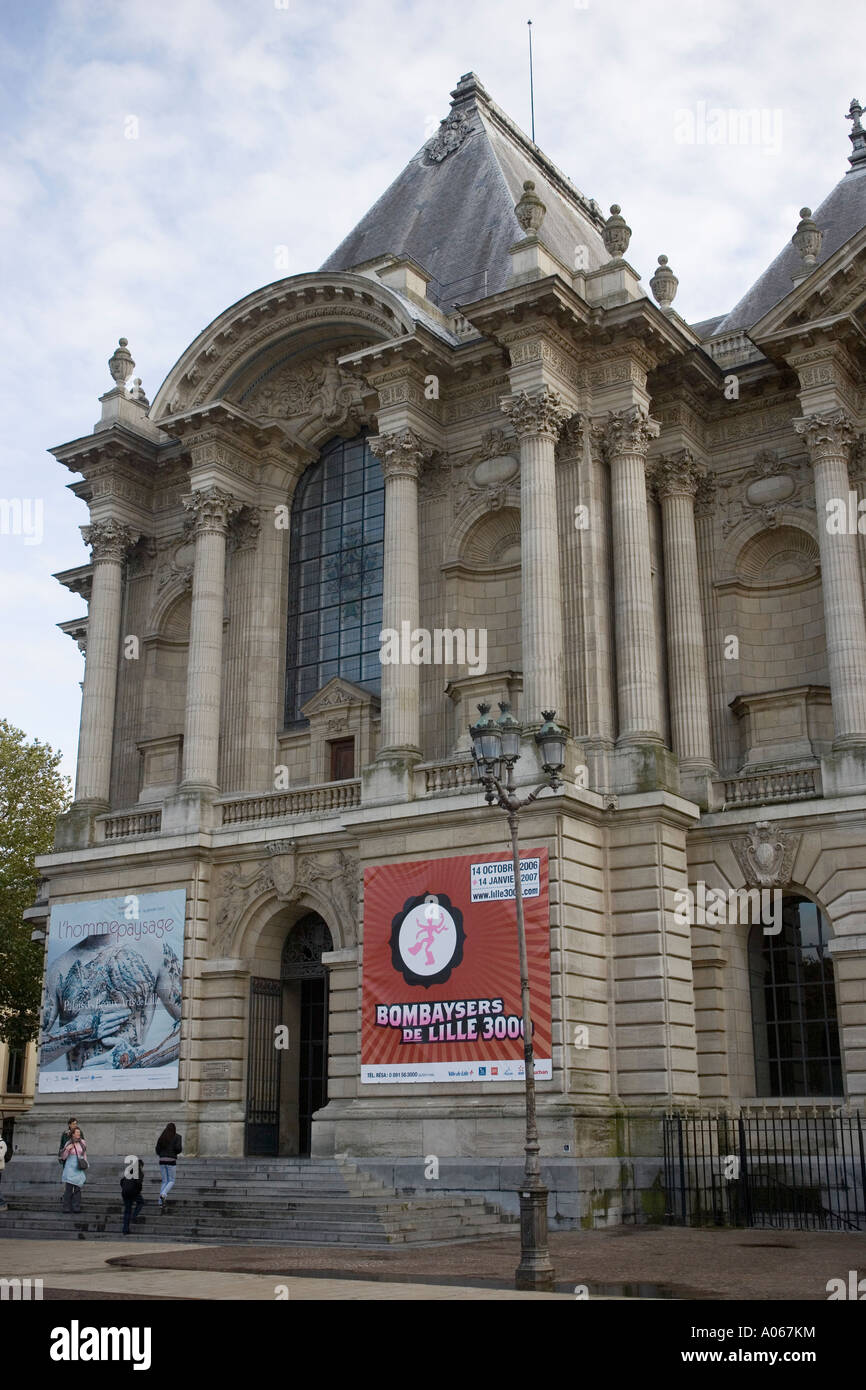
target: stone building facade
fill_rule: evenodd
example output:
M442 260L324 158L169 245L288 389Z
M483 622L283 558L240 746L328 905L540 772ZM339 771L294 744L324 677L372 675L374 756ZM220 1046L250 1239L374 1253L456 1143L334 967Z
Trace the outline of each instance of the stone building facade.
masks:
M311 1054L325 1046L327 1078L290 1050L280 1085L277 1152L351 1153L384 1164L434 1153L469 1170L511 1161L522 1146L522 1088L473 1084L375 1086L359 1080L365 866L503 849L503 824L474 781L467 730L479 702L510 701L527 730L517 778L526 788L543 780L531 734L551 708L570 733L563 790L543 793L522 816L523 841L549 850L553 1078L538 1085L542 1150L551 1173L580 1170L585 1192L598 1185L598 1165L658 1154L657 1118L668 1111L743 1104L861 1106L866 1088L866 531L856 524L866 487L866 141L854 102L851 169L737 306L725 317L689 326L672 306L677 280L663 256L646 289L628 260L629 226L582 195L466 74L439 129L321 269L269 284L227 309L189 346L149 405L122 339L94 431L53 450L89 510L90 561L57 577L88 600L88 615L63 626L86 650L76 797L42 866L49 904L184 887L187 901L179 1089L81 1098L89 1141L122 1153L172 1113L192 1153L233 1156L251 1151L256 981ZM485 659L378 662L380 631L484 633ZM773 936L728 911L683 913L684 901L755 888L780 890L785 924ZM67 1102L41 1094L17 1136L35 1148L56 1134Z

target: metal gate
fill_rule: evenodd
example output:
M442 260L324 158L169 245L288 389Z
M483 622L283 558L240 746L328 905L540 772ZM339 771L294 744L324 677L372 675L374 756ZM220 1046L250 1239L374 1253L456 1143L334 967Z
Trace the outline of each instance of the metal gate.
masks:
M247 1103L245 1122L245 1152L249 1155L273 1156L279 1153L280 1090L280 1065L282 1052L275 1044L275 1030L281 1021L282 985L281 981L255 977L250 980L250 996L248 1036Z
M866 1158L861 1114L845 1114L840 1111L804 1113L796 1107L789 1111L707 1115L671 1115L664 1119L665 1218L668 1223L697 1226L705 1224L800 1229L866 1230Z
M282 979L299 990L300 1026L298 1065L298 1150L300 1154L309 1154L311 1150L312 1117L327 1101L328 1033L328 971L322 960L323 953L333 949L331 936L326 924L317 913L309 913L297 923L284 944L281 966Z

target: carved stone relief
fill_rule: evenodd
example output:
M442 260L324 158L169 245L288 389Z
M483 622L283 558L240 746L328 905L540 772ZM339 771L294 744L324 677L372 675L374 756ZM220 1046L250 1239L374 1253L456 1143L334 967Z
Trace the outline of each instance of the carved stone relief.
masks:
M451 464L448 490L454 518L458 518L465 512L475 510L482 501L486 510L497 510L508 503L510 490L519 482L520 467L516 440L501 429L492 429L485 434L478 449L464 460Z
M243 397L242 405L253 414L273 419L291 419L298 427L318 417L323 425L335 431L349 427L352 433L369 421L363 407L362 387L358 380L338 365L337 357L358 350L367 344L359 342L342 346L339 353L332 350L323 357L301 363L290 362L274 368Z
M355 854L342 850L320 853L299 852L294 839L269 843L266 859L251 867L232 865L222 870L216 893L219 910L214 925L212 954L218 957L231 956L237 945L237 932L246 911L256 899L272 891L281 903L298 902L310 888L330 903L334 921L339 921L344 941L355 942L358 889L358 860Z
M752 464L716 476L718 499L717 508L722 520L722 533L727 535L745 520L758 517L768 528L777 525L780 513L792 510L814 510L814 486L811 472L805 458L781 460L774 451L762 450L756 455Z
M758 821L748 835L733 842L732 849L748 886L783 888L790 883L794 860L800 843L801 834L779 829L777 824L769 821Z

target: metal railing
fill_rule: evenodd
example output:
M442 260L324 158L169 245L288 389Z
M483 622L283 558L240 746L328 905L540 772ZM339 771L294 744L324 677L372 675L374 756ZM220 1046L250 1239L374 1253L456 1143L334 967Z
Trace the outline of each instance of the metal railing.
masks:
M866 1158L861 1114L835 1111L804 1113L796 1106L786 1112L701 1115L670 1115L664 1119L664 1152L665 1218L668 1223L693 1226L714 1225L800 1229L866 1230Z

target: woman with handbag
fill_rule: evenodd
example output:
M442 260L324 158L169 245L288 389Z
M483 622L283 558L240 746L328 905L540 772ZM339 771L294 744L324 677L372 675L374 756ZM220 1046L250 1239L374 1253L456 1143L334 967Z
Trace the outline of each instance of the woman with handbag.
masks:
M80 1129L76 1126L61 1153L63 1161L62 1179L64 1186L62 1211L68 1214L78 1214L81 1210L81 1190L86 1181L86 1172L88 1165L86 1154L86 1145L82 1137Z

